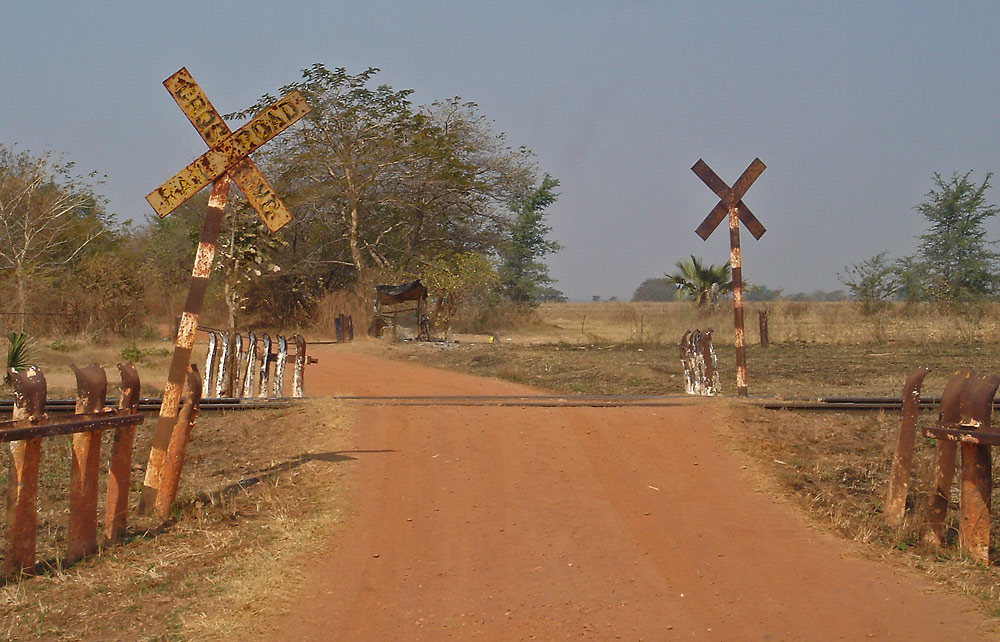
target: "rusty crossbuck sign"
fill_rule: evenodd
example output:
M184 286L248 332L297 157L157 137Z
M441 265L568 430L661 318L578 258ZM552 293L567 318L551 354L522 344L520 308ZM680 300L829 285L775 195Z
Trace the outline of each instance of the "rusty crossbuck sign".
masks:
M707 239L723 219L728 216L730 233L732 284L734 312L734 327L737 371L737 395L746 397L748 390L743 305L742 277L739 231L740 220L757 240L767 231L742 200L744 194L765 169L765 164L756 157L731 188L700 158L691 169L720 199L718 203L695 231L703 240Z
M268 107L235 132L231 131L186 69L182 68L164 81L164 85L210 149L148 195L146 199L161 218L212 183L212 188L195 260L189 292L181 320L147 467L140 505L140 510L147 510L155 504L169 506L173 498L157 498L158 489L177 488L177 483L162 483L165 474L180 476L179 462L173 462L169 471L163 466L170 439L186 439L186 431L176 429L179 402L189 362L231 181L235 182L270 230L277 230L291 220L291 215L248 155L287 128L310 111L310 106L296 89Z

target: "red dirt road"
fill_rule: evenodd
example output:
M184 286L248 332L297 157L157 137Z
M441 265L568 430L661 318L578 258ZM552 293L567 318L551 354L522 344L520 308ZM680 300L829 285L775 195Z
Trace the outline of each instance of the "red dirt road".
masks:
M760 492L711 426L711 411L699 406L656 408L380 407L358 407L358 425L350 491L352 510L346 529L332 537L324 556L303 564L308 570L289 613L272 621L270 640L418 641L461 640L951 640L996 639L972 600L935 593L922 579L852 555L850 546L811 528L790 507ZM311 352L321 358L307 373L307 394L411 395L538 394L522 386L423 368L318 346Z

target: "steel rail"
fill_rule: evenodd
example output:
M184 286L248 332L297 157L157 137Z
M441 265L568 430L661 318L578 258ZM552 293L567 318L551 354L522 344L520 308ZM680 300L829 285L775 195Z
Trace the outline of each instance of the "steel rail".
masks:
M332 395L324 398L352 405L369 406L385 405L402 406L444 406L573 407L619 407L626 406L645 407L672 406L694 400L688 395L369 395ZM753 397L746 402L765 409L778 410L854 411L890 410L897 411L902 407L902 399L889 397L811 397L773 398ZM255 398L202 398L199 408L204 412L286 408L295 403L296 398L286 397L265 399ZM51 399L46 402L46 411L53 413L74 413L76 399ZM162 402L160 398L141 398L138 403L138 410L145 412L158 411ZM918 405L921 410L935 410L940 403L940 397L922 397ZM13 411L13 400L0 398L0 413ZM109 407L117 404L117 399L109 398L106 403ZM1000 399L993 402L994 409L1000 409Z

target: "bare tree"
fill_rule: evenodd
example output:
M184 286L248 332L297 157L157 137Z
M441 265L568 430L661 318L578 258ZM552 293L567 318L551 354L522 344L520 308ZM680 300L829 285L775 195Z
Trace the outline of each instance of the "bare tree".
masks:
M62 163L59 157L47 152L37 155L0 145L0 269L3 280L13 288L15 309L19 317L19 328L23 330L32 285L52 272L73 262L84 249L108 229L102 213L102 199L96 195L90 182L95 178L94 173L85 178L73 176L73 163Z

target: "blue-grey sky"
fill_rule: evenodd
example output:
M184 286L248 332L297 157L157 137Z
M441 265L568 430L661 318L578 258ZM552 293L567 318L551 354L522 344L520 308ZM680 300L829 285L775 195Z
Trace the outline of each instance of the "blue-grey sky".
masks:
M841 288L835 273L884 249L897 256L913 252L924 224L913 209L931 187L931 175L973 170L979 179L1000 167L1000 2L746 2L442 1L402 2L279 1L63 2L7 2L0 12L0 142L33 150L63 152L83 170L104 172L111 209L121 218L143 218L150 210L143 196L203 151L205 146L160 83L185 65L221 112L235 111L289 82L315 61L356 72L375 65L383 70L376 78L399 89L412 87L416 104L456 96L476 102L513 144L532 148L540 168L561 180L561 197L548 213L554 236L566 249L548 260L559 287L572 298L628 297L641 281L670 271L675 261L692 253L718 264L728 259L728 239L723 228L705 243L693 231L717 200L688 168L701 157L730 184L757 155L769 166L744 199L769 231L759 242L743 232L744 278L791 292Z

